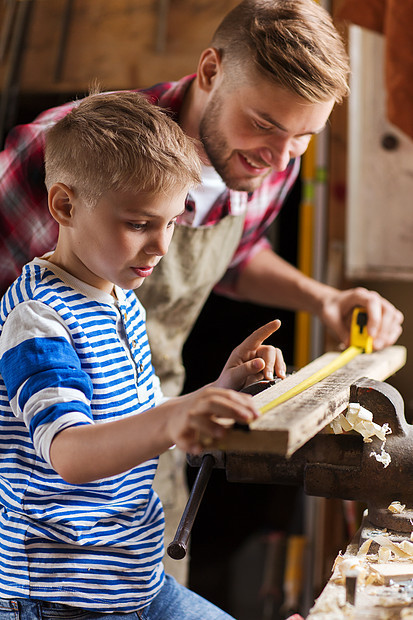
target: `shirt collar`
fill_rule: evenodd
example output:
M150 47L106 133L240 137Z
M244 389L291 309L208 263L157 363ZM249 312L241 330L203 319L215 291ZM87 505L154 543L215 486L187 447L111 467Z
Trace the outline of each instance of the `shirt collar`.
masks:
M170 111L174 120L178 120L179 113L183 104L183 101L187 91L197 74L191 74L175 82L161 83L139 92L142 92L148 96L153 103Z

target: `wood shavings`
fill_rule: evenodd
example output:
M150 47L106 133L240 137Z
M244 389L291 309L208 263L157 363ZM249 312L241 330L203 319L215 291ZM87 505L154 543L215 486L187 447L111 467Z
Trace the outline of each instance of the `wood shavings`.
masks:
M406 506L405 504L401 504L399 501L394 501L388 506L388 510L393 513L398 514L402 513L405 510Z
M345 558L342 562L339 567L340 571L343 576L347 576L350 573L354 573L358 575L365 573L365 568L361 561L356 557L352 558Z
M406 553L410 556L413 557L413 543L407 540L404 540L403 542L397 543L400 549Z
M340 434L344 431L345 432L347 432L353 429L353 427L349 422L344 415L345 414L341 414L333 420L330 424L330 425L333 430L335 434Z
M332 569L333 574L334 572L339 565L343 559L342 551L340 550L336 558L335 559Z
M362 551L361 555L353 556L338 556L334 564L334 572L332 578L332 582L338 585L345 585L346 576L351 573L356 573L359 584L364 586L371 585L381 585L384 581L374 568L366 559L367 552L372 540L370 539L364 543L364 549L360 548L359 553Z
M381 448L381 452L379 453L373 450L370 454L370 456L374 456L378 462L379 462L383 463L384 467L384 468L388 467L391 461L391 457L389 453L387 453L384 449L385 441L384 441Z
M371 538L368 538L360 547L357 554L358 557L365 555L367 555L368 552L373 541Z
M396 543L391 540L388 536L384 535L374 536L374 541L380 545L391 550L393 554L399 558L407 558L411 559L412 555L410 552L410 548L406 548L407 550L404 549L403 543L408 541L402 541L402 543Z
M369 570L364 583L365 586L374 585L381 585L385 582L384 581L383 577L379 574L373 566L369 566Z
M335 434L340 434L352 430L362 434L364 443L371 443L373 436L377 436L383 443L381 447L381 452L372 451L370 455L376 458L377 461L382 463L386 469L391 461L391 457L384 449L386 437L391 431L390 426L386 423L381 426L377 424L373 421L373 413L363 407L358 403L349 403L346 415L342 413L329 424Z
M373 414L358 403L349 403L346 415L341 414L332 421L330 425L335 433L338 434L352 430L359 432L362 435L365 442L371 441L371 436L376 436L383 441L385 440L387 434L391 433L391 430L388 424L386 423L381 426L373 422Z
M357 570L358 574L360 574L365 570L363 565L361 561L354 556L345 556L339 555L336 559L333 568L334 572L332 577L332 581L337 584L344 585L347 572Z
M392 575L392 565L397 573L406 574L407 567L410 571L413 554L413 542L406 539L400 542L393 542L388 534L375 535L365 540L359 549L356 556L352 555L338 555L335 561L331 581L338 585L345 585L347 575L356 572L359 585L363 587L372 586L380 586L388 582L386 578L388 574ZM378 546L378 552L374 554L369 553L371 546L374 541ZM402 570L400 566L404 567Z
M316 600L314 606L307 617L308 620L315 618L318 620L330 620L334 618L354 620L354 606L346 603L344 593L340 592L335 592L330 596L325 596Z
M379 562L385 563L390 561L392 557L392 553L390 549L389 548L380 546L378 552L378 556Z

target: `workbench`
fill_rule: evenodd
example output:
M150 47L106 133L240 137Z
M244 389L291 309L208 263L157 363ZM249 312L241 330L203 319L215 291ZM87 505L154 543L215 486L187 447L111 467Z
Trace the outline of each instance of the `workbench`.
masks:
M386 529L376 528L370 524L367 512L364 516L362 526L343 554L338 555L330 579L307 616L307 620L394 620L398 619L413 620L413 557L408 554L394 557L385 561L381 560L378 552L380 548L389 548L393 545L396 552L404 543L411 544L410 536L396 534ZM381 547L380 542L387 546ZM362 546L369 547L367 551Z

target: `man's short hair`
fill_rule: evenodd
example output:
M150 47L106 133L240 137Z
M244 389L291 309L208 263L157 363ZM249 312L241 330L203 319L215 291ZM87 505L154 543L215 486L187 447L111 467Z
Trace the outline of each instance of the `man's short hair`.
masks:
M211 45L221 52L223 65L228 68L227 74L238 80L251 64L262 74L276 84L297 94L309 102L316 103L331 100L338 102L348 93L349 62L347 53L341 37L334 25L330 14L314 0L244 0L226 15L214 35Z
M83 99L63 118L54 125L46 134L45 160L46 164L46 183L48 190L53 183L62 182L76 192L90 205L94 205L105 192L110 190L154 194L189 188L200 183L200 164L194 143L169 116L166 112L149 102L142 94L132 91L93 94Z

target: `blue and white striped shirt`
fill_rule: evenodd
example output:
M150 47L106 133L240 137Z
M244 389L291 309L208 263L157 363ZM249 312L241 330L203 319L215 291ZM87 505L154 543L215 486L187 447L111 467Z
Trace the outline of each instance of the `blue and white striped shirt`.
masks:
M68 484L51 467L49 455L50 444L56 433L70 426L102 423L147 410L162 400L159 383L153 371L145 326L145 314L133 291L116 290L117 299L78 280L43 259L36 259L24 267L22 274L8 290L1 302L0 331L0 598L34 598L63 603L101 612L130 612L146 606L160 590L164 581L163 560L164 517L161 502L151 487L158 459L152 459L120 475L81 485Z

